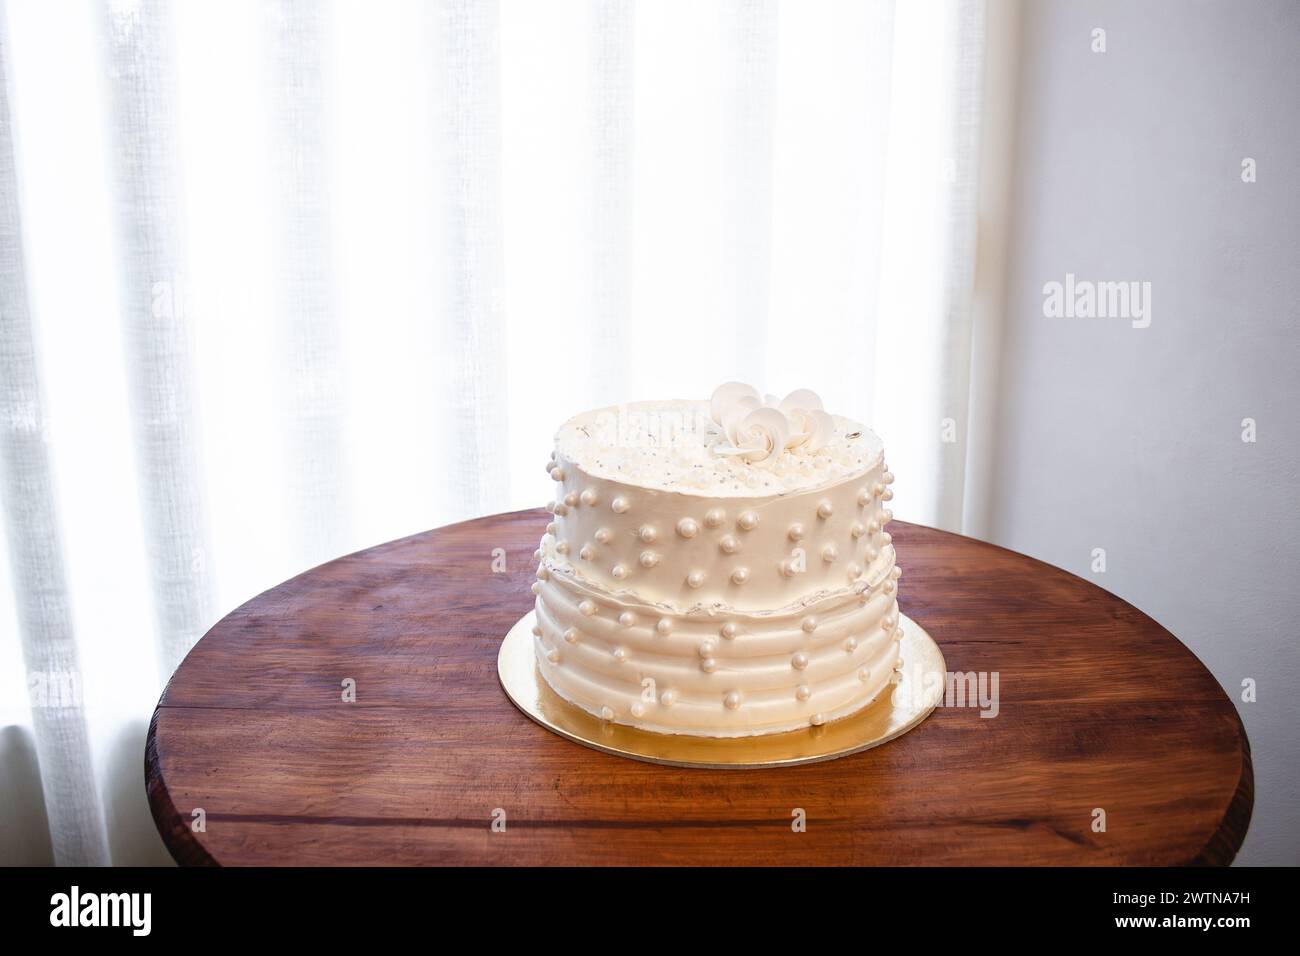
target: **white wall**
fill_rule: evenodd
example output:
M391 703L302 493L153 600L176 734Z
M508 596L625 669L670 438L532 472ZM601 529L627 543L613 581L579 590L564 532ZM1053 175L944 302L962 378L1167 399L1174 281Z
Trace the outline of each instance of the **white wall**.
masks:
M1191 647L1239 705L1254 753L1257 804L1239 863L1300 864L1300 764L1296 760L1300 544L1300 182L1300 3L1248 2L1026 3L1022 22L1018 115L996 424L995 475L967 530L1090 578L1153 616ZM1125 319L1050 319L1043 316L1043 284L1068 274L1091 280L1143 280L1152 283L1151 325L1137 330ZM1090 554L1105 547L1109 566L1101 576L1090 571ZM1240 165L1246 156L1257 160L1257 183L1243 184ZM1258 442L1243 443L1241 422L1249 416L1258 422ZM1258 702L1240 702L1244 678L1258 681ZM1105 28L1107 52L1092 52L1092 30Z

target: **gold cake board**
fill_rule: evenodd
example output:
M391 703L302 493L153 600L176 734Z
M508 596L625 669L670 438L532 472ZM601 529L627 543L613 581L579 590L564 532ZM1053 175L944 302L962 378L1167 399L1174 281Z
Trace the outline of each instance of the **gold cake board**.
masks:
M604 721L561 699L540 675L534 657L532 630L535 612L531 611L513 626L501 644L498 657L498 676L507 695L519 710L546 729L577 743L610 754L664 765L721 769L741 769L797 765L835 759L883 744L918 726L938 704L944 692L946 664L939 646L915 621L900 613L900 656L903 662L900 678L890 691L855 714L826 724L778 734L733 738L717 738L662 734Z

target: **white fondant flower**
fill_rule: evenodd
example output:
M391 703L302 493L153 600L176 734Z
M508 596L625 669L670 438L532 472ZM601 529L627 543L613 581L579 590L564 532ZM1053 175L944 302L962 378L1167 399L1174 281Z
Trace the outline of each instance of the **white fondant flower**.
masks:
M753 409L738 420L734 418L727 430L727 436L730 446L715 445L714 450L717 454L739 456L751 463L759 463L772 459L784 450L789 436L789 425L787 417L777 409L769 407L759 407Z
M711 399L711 417L718 425L723 425L723 419L727 411L731 406L752 400L751 408L762 404L760 396L756 389L749 385L737 382L728 382L715 389Z
M743 383L729 382L716 389L711 400L711 417L722 429L726 444L720 439L713 449L717 454L739 456L752 463L769 461L788 449L808 453L816 452L829 441L834 431L833 418L824 411L820 398L810 390L800 388L778 401L775 396L762 397L756 389Z

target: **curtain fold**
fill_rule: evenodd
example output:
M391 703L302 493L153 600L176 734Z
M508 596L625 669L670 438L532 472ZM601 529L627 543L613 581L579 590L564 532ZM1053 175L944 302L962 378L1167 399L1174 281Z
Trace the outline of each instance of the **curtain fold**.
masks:
M0 489L10 569L43 803L44 819L24 821L26 826L48 826L53 861L60 864L104 865L109 862L108 843L82 693L83 684L64 563L55 490L49 458L35 340L29 308L8 93L7 38L4 10L0 10ZM29 780L30 766L19 749L4 748L8 763L0 772L18 784Z
M344 368L336 310L336 291L332 282L334 261L329 198L332 146L326 109L330 27L329 7L313 0L270 0L262 10L269 48L268 133L274 162L276 246L280 280L277 284L277 352L283 373L279 378L287 467L287 503L293 514L291 533L303 565L313 565L339 553L349 539L350 514L343 421L346 406Z
M148 829L147 810L120 797L140 785L122 758L175 665L222 612L316 562L437 523L541 503L546 491L540 465L559 421L580 409L641 398L706 396L720 382L740 376L773 393L804 385L821 391L829 408L872 424L889 450L900 517L957 528L962 517L981 89L983 4L969 0L900 5L888 0L552 0L389 0L365 5L297 0L230 0L219 8L151 0L100 0L93 23L65 26L47 5L1 0L18 15L0 35L0 332L4 524L13 595L13 627L0 630L0 662L19 661L33 699L20 710L0 708L0 775L38 762L42 803L54 862L143 860L108 837ZM99 469L73 466L93 449L77 422L65 422L66 443L43 442L42 388L49 384L57 408L117 407L131 432L103 471L129 471L139 496L139 520L122 502L95 501ZM98 342L121 341L93 361L120 369L124 394L77 392L77 345L64 331L94 324ZM80 659L96 661L96 694L46 707L34 689L43 674L76 685ZM103 275L118 297L96 314L70 314L64 283ZM85 260L69 266L58 237L101 227L104 239L79 245ZM96 102L99 115L50 120L44 104ZM71 129L94 155L52 165ZM77 205L56 202L70 169L80 176ZM82 27L98 38L97 60L78 55ZM155 670L154 692L122 677ZM59 91L49 90L49 62L60 62ZM71 551L59 532L62 517L78 541ZM117 533L136 520L139 539Z
M957 0L951 3L896 5L894 15L891 104L885 160L887 189L881 214L883 231L874 375L874 426L882 436L900 479L895 511L902 517L956 531L961 529L970 369L970 322L978 184L978 149L980 92L983 73L983 4L977 0Z
M635 44L636 0L591 0L590 4L586 128L591 172L586 214L589 223L584 242L588 264L585 276L585 365L590 370L592 400L594 407L618 403L630 360L624 328L630 317L632 270L632 206L635 99Z
M505 507L509 485L507 380L501 357L505 344L501 191L501 116L499 14L497 3L474 0L440 0L435 43L442 157L441 204L443 299L431 319L444 331L441 360L446 373L432 398L440 404L448 424L446 472L451 496L477 514Z
M724 301L731 307L729 319L737 347L736 364L740 378L761 383L767 380L770 310L770 278L772 267L774 129L779 48L778 37L779 8L776 0L730 0L722 5L722 33L725 38L723 77L723 113L727 120L727 133L724 139L724 231L722 257L731 287Z
M981 113L983 95L984 15L983 4L969 0L958 5L952 32L947 87L953 92L949 131L951 160L943 166L943 177L950 191L943 216L946 268L943 274L942 322L945 330L941 367L948 373L942 377L940 406L955 418L957 441L944 444L934 524L958 532L964 524L965 479L969 449L972 328L972 299L975 281L978 216Z
M210 551L195 404L191 335L184 294L187 261L176 139L171 5L162 0L119 3L109 0L103 5L107 82L105 91L111 143L113 212L118 257L119 311L123 326L137 464L159 647L156 665L165 680L210 624L214 607L209 564Z

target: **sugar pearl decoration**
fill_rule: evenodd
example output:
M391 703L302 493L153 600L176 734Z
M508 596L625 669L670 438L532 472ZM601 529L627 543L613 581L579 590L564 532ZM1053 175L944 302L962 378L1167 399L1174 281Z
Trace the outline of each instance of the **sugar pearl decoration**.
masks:
M569 508L562 502L557 502L552 512L557 516L563 516L567 515Z
M547 653L547 658L552 664L560 662L560 654L558 649L552 648Z
M582 547L579 552L579 556L584 560L590 561L594 558L595 554L594 548L588 544Z
M876 483L872 488L872 495L879 498L885 490L885 486L881 483Z
M706 527L713 528L718 528L725 522L725 512L721 509L710 509L705 515L704 520Z
M852 537L856 539L862 537L866 532L866 528L859 522L855 522L851 525L850 532Z
M858 676L859 680L865 682L869 680L871 675L870 667L863 667L858 672Z
M848 637L843 643L843 648L846 652L851 653L856 650L858 643L855 637Z
M580 497L581 503L587 506L592 506L598 504L598 494L593 488L587 488L582 491Z
M827 721L823 713L816 713L810 717L810 724L813 726L821 726Z
M540 594L541 587L539 582L534 581L532 584L530 590L535 596Z
M780 562L779 566L783 575L787 577L794 577L799 571L798 566L795 562L787 559Z
M892 542L892 535L887 532L881 532L879 539L881 546L887 545Z
M797 670L804 670L808 665L809 661L807 655L802 652L798 652L791 657L791 666Z
M577 630L571 627L566 629L563 636L565 641L572 644L577 642L578 636Z
M537 625L534 625L531 630L533 635L537 637L542 636L543 632L541 627Z
M583 600L579 605L579 611L585 616L591 616L595 614L596 610L596 605L590 600Z
M822 549L821 554L823 561L830 563L834 562L838 556L838 550L834 544L827 544Z
M617 496L612 500L611 505L612 510L616 513L621 514L625 513L630 510L630 505L626 497L622 496Z
M805 529L803 524L799 522L794 522L789 528L787 534L790 540L795 541L801 540L805 535Z
M864 488L865 489L860 490L857 500L858 505L861 507L865 507L869 505L871 498L868 490Z
M888 509L883 509L880 521L882 527L894 518L894 516L892 511Z
M820 519L827 519L831 517L833 513L833 505L828 499L824 499L819 504L817 508L817 514Z
M635 622L635 615L629 611L625 611L620 614L618 619L620 624L624 627L631 627Z
M676 692L672 689L667 689L660 694L660 703L666 707L671 707L676 701Z
M802 630L807 633L811 633L815 631L818 625L817 617L812 616L808 616L802 619L801 626Z
M607 528L602 527L597 529L593 535L598 544L608 544L612 539L612 532Z
M570 548L568 542L561 541L556 544L555 548L556 552L563 555L569 553Z
M737 584L743 584L749 579L749 572L747 568L743 567L738 567L731 573L731 580Z
M882 587L883 591L887 594L894 593L896 586L893 580L887 580Z
M727 693L724 697L723 702L725 707L732 710L738 709L741 705L742 701L742 697L739 691L732 691Z
M687 575L686 582L690 588L697 588L701 587L705 580L705 576L703 572L698 570L693 570Z
M887 485L892 484L895 479L893 474L889 471L885 471L882 477L882 482Z
M576 507L578 505L579 499L578 495L573 492L569 492L564 497L564 504L570 508Z
M607 705L601 707L600 715L602 720L609 721L613 720L615 715L613 709Z
M626 578L629 572L625 566L621 564L615 564L611 570L611 573L614 578L620 580Z
M847 570L848 572L848 576L851 580L855 580L862 575L862 569L855 563L850 563Z
M647 550L641 552L638 559L640 564L646 568L652 568L658 564L660 560L660 556L656 553L652 551Z
M612 652L613 656L617 661L622 662L627 659L628 653L626 649L620 646L621 647L615 647Z
M645 543L651 543L655 541L657 536L655 528L650 525L642 525L638 531L638 538Z
M544 581L549 579L550 575L549 571L544 566L537 569L536 576L539 581Z
M877 533L880 529L880 525L878 521L873 518L868 523L866 527L868 533L873 534Z
M630 712L634 717L640 717L644 715L645 711L644 705L639 701L631 705Z
M558 465L550 469L550 475L553 480L557 481L563 481L565 477L565 473L563 468Z
M551 535L555 535L557 530L557 523L553 521L548 523L546 528L546 532Z
M669 634L673 629L673 623L671 619L667 617L661 617L656 624L656 628L657 632L663 635Z
M740 542L734 535L723 535L719 542L719 547L722 552L729 554L735 554L740 548Z
M881 500L885 501L889 501L893 499L894 495L892 489L886 488L881 495Z
M699 532L699 524L693 519L688 517L680 519L676 526L677 533L684 538L692 538Z
M806 684L801 684L797 686L795 693L796 698L800 701L807 701L811 696L811 690Z
M714 673L717 667L717 663L715 659L711 657L702 658L700 665L701 670L706 673Z
M902 568L896 565L890 572L890 577L896 580L902 577Z
M748 531L753 529L758 524L759 518L757 513L751 510L741 512L737 520L738 526L743 530Z
M711 641L706 640L699 646L698 651L700 657L705 658L712 657L716 651L716 645Z
M733 622L725 622L720 629L720 635L726 639L734 639L738 631L737 625Z

